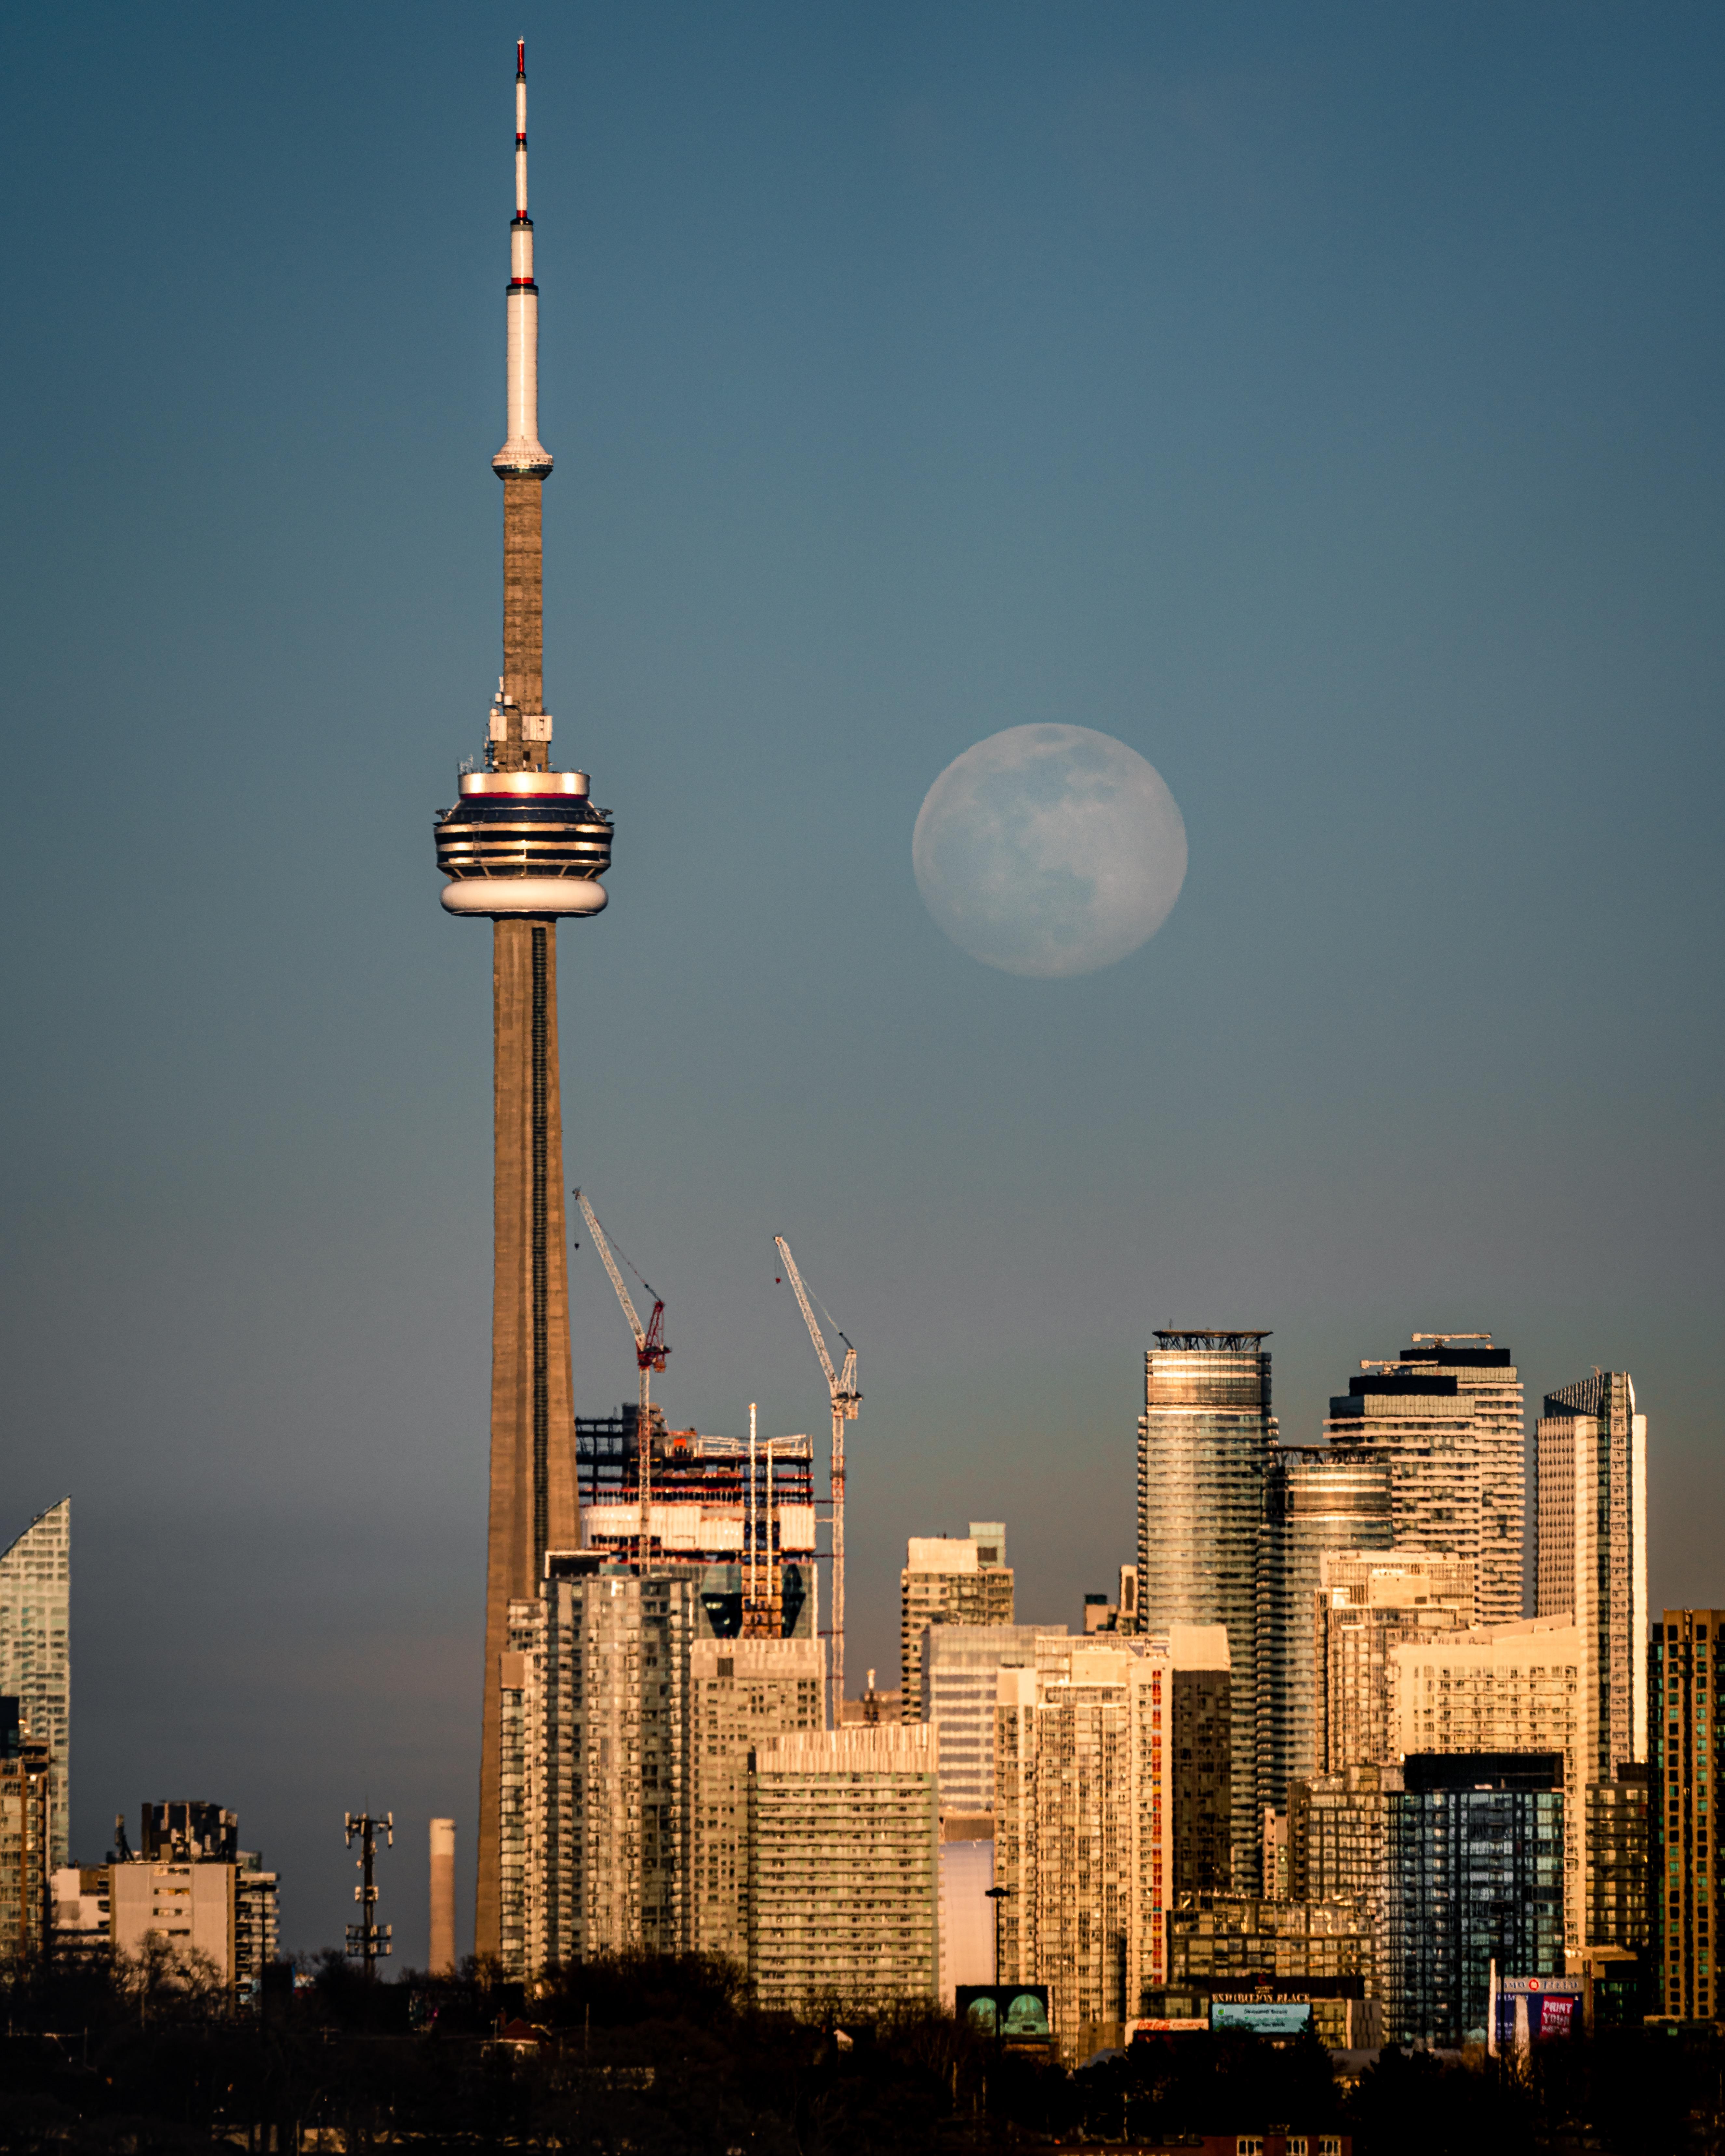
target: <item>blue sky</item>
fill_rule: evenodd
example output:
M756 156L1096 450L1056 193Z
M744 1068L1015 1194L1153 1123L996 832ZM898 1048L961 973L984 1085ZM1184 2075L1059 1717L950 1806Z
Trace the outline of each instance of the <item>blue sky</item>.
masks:
M868 5L10 9L4 28L4 676L15 810L6 849L3 1534L69 1489L75 1498L75 1839L99 1856L116 1809L181 1794L225 1801L285 1873L288 1943L327 1943L347 1918L341 1814L366 1800L408 1823L384 1886L408 1960L424 1953L425 1818L474 1818L489 1312L489 937L439 911L429 823L478 740L498 662L502 331L514 36L529 38L547 487L547 682L560 747L618 817L608 913L562 932L566 1159L668 1302L670 1411L711 1430L822 1428L824 1393L771 1247L778 1229L860 1350L865 1408L852 1437L851 1668L893 1665L903 1537L1006 1518L1026 1615L1070 1618L1129 1550L1140 1356L1158 1323L1271 1327L1284 1435L1307 1437L1361 1356L1394 1353L1413 1328L1489 1328L1515 1347L1531 1397L1601 1365L1631 1369L1650 1415L1655 1600L1725 1596L1718 1409L1722 552L1720 18L1704 8ZM1038 721L1097 727L1149 757L1181 805L1191 868L1168 923L1135 957L1085 979L1035 981L975 964L941 937L912 883L909 836L929 783L974 740ZM591 1252L573 1258L577 1399L598 1409L631 1390L630 1343Z

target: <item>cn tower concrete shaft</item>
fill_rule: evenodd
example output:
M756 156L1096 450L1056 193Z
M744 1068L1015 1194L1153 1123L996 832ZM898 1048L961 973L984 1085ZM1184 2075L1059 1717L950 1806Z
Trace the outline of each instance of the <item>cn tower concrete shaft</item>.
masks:
M476 1951L488 1956L501 1951L501 1676L510 1601L534 1597L547 1549L579 1548L580 1527L572 1417L556 986L556 925L548 921L501 919L494 921L494 1286L490 1502L476 1924Z

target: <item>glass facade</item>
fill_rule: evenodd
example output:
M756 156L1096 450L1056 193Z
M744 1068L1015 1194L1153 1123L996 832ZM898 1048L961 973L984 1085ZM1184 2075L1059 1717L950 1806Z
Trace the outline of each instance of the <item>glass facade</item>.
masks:
M1503 1976L1553 1976L1564 1974L1563 1761L1558 1753L1410 1754L1404 1764L1404 1789L1387 1797L1388 1925L1384 1971L1389 2039L1403 2044L1451 2049L1486 2041L1491 1963Z
M38 1517L0 1558L0 1695L17 1697L23 1737L48 1746L53 1765L49 1837L50 1867L64 1868L69 1860L69 1650L70 1500L67 1497Z
M1317 1765L1317 1682L1313 1610L1325 1552L1389 1549L1392 1539L1389 1471L1385 1462L1321 1448L1277 1446L1268 1455L1256 1597L1256 1730L1257 1807L1285 1811L1290 1780L1313 1774Z
M1221 1625L1226 1628L1235 1702L1230 1742L1231 1884L1236 1892L1256 1891L1261 1860L1261 1823L1257 1804L1256 1666L1258 1558L1266 1477L1276 1429L1271 1410L1271 1356L1262 1347L1263 1332L1159 1331L1146 1358L1146 1408L1138 1424L1138 1630L1153 1634L1172 1624Z

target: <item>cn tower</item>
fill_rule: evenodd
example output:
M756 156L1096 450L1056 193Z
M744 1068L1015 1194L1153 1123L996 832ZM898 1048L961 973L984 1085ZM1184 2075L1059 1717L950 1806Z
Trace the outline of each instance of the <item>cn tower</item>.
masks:
M488 722L481 768L462 770L458 801L435 824L437 865L449 880L440 897L449 912L493 921L495 1250L488 1550L475 1948L484 1957L501 1951L500 1677L509 1601L535 1594L547 1551L580 1544L569 1339L556 988L556 926L560 916L598 914L608 901L598 880L610 863L611 818L591 804L587 773L553 768L542 682L542 490L553 461L537 438L537 297L527 196L525 44L516 46L515 198L506 303L508 438L492 461L504 488L503 670Z

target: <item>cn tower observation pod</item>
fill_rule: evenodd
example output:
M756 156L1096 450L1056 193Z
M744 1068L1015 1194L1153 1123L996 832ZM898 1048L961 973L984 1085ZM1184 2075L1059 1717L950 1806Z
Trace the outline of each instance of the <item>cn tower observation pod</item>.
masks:
M525 769L463 773L459 801L439 818L434 835L439 866L451 880L441 894L441 904L453 914L480 917L548 917L596 914L607 906L607 893L597 880L610 865L611 816L591 803L585 773Z

